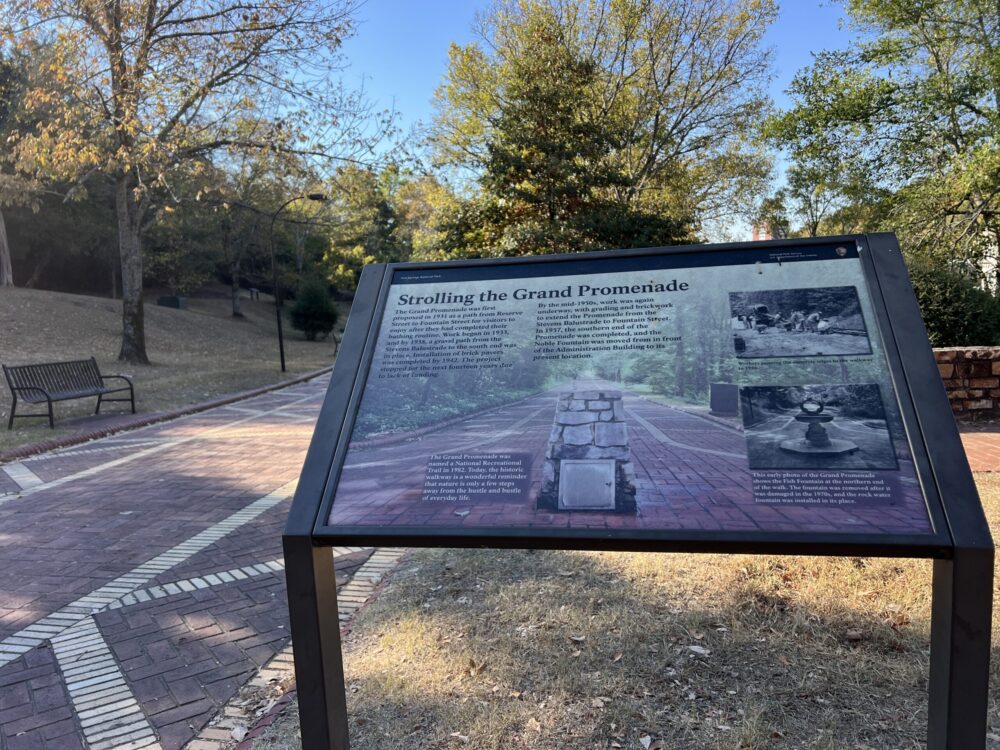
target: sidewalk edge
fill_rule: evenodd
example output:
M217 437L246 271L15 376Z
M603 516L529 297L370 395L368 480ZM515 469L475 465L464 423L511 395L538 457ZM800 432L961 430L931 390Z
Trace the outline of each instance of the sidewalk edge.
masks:
M0 453L0 464L22 459L36 454L78 445L118 433L125 432L223 406L304 382L315 378L332 370L333 365L329 365L284 381L233 394L164 412L160 412L140 417L130 421L88 432L73 434L14 448Z

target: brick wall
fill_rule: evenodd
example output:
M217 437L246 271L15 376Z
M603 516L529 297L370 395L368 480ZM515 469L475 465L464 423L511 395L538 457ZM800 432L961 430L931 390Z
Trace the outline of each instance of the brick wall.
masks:
M934 355L956 417L961 420L971 420L1000 417L1000 347L962 348L961 347L934 349Z

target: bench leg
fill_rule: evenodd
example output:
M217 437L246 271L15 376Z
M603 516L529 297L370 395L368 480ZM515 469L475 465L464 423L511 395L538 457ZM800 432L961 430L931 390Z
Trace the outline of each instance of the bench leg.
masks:
M99 394L98 397L96 408L94 414L96 415L100 413L100 408L102 403L103 395L104 394Z
M134 389L133 385L130 382L129 386L130 388L130 392L131 408L132 414L135 414L136 412L135 404Z
M48 416L50 427L50 429L54 429L53 405L50 399L47 401L48 409Z
M12 427L17 405L17 396L12 394L13 399L12 401L11 410L8 422L8 430L11 431Z

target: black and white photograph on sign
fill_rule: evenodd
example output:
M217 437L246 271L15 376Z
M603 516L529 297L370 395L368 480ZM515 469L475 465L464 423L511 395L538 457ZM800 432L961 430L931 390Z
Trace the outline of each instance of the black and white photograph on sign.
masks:
M871 353L871 347L856 287L832 287L734 292L729 294L734 343L737 358L751 358L863 355Z
M898 464L878 384L842 384L837 385L771 386L753 386L740 389L741 410L747 445L749 466L753 470L779 469L848 470L894 470Z

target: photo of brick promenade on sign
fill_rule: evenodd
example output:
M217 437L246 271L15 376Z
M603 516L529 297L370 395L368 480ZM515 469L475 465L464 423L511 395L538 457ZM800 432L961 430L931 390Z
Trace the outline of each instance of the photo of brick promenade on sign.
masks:
M457 528L673 529L794 532L798 531L907 534L928 532L926 511L911 470L885 479L899 482L899 495L907 499L899 505L860 506L765 504L754 501L745 437L734 420L711 418L645 399L612 382L589 380L570 383L493 410L449 421L439 426L357 442L348 454L330 517L332 526L364 525ZM581 510L548 510L536 506L546 478L546 456L561 395L587 393L604 396L621 395L635 487L636 512ZM527 462L529 491L509 496L446 502L425 499L425 466L444 457L510 456ZM909 461L900 459L901 468L910 468Z

